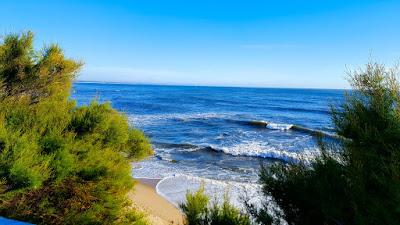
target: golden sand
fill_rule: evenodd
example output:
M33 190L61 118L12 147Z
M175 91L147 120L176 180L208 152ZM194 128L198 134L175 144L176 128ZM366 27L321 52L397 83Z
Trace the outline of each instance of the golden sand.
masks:
M158 194L157 193L155 187L159 180L153 179L137 179L138 182L136 183L134 191L129 194L129 198L133 201L135 205L139 210L144 212L147 216L150 223L156 225L171 225L169 224L183 225L183 215L179 209Z

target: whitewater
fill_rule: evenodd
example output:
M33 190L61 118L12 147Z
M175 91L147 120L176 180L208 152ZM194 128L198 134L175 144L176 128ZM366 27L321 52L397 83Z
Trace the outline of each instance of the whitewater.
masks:
M259 194L258 173L261 163L290 162L309 161L319 155L317 137L336 139L340 138L332 128L329 111L329 104L341 104L343 94L341 90L243 88L172 86L115 84L75 83L73 97L80 104L87 104L94 98L104 101L108 101L117 109L125 113L131 125L144 131L151 141L155 152L153 157L133 165L132 173L133 177L162 179L157 186L157 192L176 205L182 202L188 190L196 190L203 184L207 193L220 199L227 193L234 204L240 206L242 195L246 190L248 197L256 201Z

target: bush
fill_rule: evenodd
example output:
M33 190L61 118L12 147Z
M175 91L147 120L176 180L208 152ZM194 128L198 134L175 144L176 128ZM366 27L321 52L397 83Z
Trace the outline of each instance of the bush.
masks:
M188 192L186 196L186 202L180 205L180 207L185 215L186 219L186 223L189 225L250 225L250 220L248 216L230 204L228 196L225 196L223 203L219 206L215 201L210 207L208 195L207 197L204 192L204 187L201 187L198 191L194 193Z
M188 192L186 195L186 203L181 204L180 207L185 215L186 216L186 220L188 225L194 225L207 224L206 222L208 219L208 211L209 197L205 195L204 191L204 187L201 187L198 191L194 193Z
M209 215L211 225L250 225L250 220L249 216L244 213L243 213L238 209L232 205L230 204L229 199L226 195L221 206L215 203L209 211L210 213L210 217Z
M102 104L94 102L87 106L77 107L75 102L68 98L72 81L82 64L70 59L66 59L58 46L51 45L38 52L33 49L33 35L29 32L21 35L7 35L0 47L0 119L0 215L39 224L145 224L143 217L131 209L126 195L133 185L130 162L152 154L151 146L143 133L129 126L126 118L111 107L108 103Z
M253 206L248 207L259 223L266 224L279 224L281 220L286 220L288 224L400 224L400 95L400 90L395 69L387 69L382 65L375 63L368 63L365 69L349 73L350 80L353 90L347 93L345 102L339 107L332 109L332 117L338 134L346 137L339 145L338 149L322 144L322 155L309 165L301 164L284 164L280 163L262 167L260 179L262 184L265 197L265 205L263 209L255 210ZM271 196L273 201L267 201Z

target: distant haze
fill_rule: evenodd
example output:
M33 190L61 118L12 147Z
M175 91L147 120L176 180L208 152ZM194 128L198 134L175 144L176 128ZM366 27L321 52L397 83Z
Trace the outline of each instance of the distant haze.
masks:
M27 1L3 0L0 9L0 30L2 34L32 30L36 35L37 48L41 47L46 43L58 43L64 48L67 55L85 61L85 66L78 79L88 81L127 82L132 83L270 87L348 88L344 71L362 66L371 58L390 65L400 58L400 1L365 0L363 1L329 0L293 1L229 1L225 0L217 1L208 0L200 1L135 1L129 0L103 1Z

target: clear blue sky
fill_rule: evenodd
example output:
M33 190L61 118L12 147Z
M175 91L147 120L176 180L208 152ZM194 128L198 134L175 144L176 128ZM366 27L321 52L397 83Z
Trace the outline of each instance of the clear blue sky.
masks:
M346 68L355 68L367 62L371 57L389 65L393 64L400 58L400 1L345 0L293 1L286 0L274 1L195 0L136 1L132 0L86 1L60 1L2 0L0 4L0 33L5 33L32 30L36 35L36 44L38 48L47 43L58 43L64 48L67 55L85 61L85 67L78 80L145 83L244 86L338 88L348 87L344 78Z

